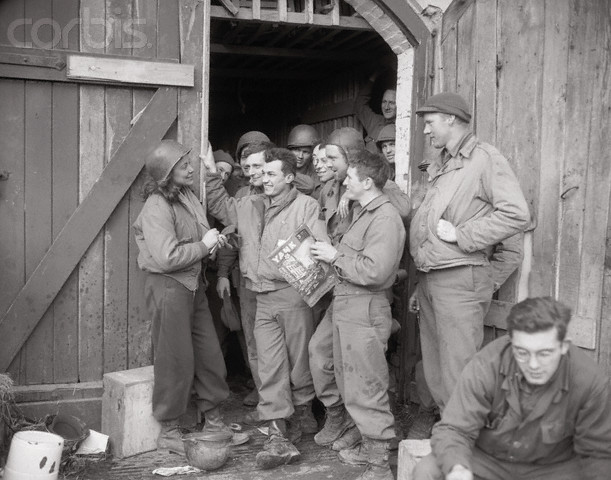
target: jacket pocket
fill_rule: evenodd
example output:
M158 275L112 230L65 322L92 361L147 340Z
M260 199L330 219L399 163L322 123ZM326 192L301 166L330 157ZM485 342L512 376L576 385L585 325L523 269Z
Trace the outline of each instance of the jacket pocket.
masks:
M554 422L546 422L541 424L542 442L545 444L554 444L558 443L565 438L569 436L571 432L566 423L559 421Z
M364 248L364 238L357 238L353 236L345 236L342 240L342 244L352 250L356 252L361 252Z

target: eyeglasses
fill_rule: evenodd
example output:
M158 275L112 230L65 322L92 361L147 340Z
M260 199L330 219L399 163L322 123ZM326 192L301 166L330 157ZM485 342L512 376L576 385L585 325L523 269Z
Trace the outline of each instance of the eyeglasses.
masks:
M553 360L558 349L548 349L542 350L535 352L531 352L527 350L514 346L512 349L514 357L517 361L521 363L525 363L530 361L532 355L534 355L537 360L537 362L543 365L550 363Z

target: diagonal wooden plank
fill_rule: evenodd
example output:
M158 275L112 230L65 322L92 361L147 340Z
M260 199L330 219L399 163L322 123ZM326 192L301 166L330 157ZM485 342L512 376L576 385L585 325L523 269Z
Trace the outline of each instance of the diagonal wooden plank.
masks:
M24 286L0 321L0 336L3 340L3 347L0 351L0 371L5 371L28 337L48 308L77 264L108 218L142 169L145 156L163 137L177 116L177 88L160 88L153 97L125 140L117 150L88 195L74 212Z

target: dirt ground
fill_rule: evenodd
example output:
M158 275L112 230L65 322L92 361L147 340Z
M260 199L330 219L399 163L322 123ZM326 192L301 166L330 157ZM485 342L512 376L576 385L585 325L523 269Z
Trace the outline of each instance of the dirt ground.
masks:
M216 471L171 477L176 479L245 480L278 480L288 478L298 478L302 480L319 480L323 479L348 480L356 478L362 471L363 467L352 467L340 463L335 452L329 449L320 447L313 442L313 435L305 435L297 446L302 455L301 460L294 464L267 471L256 469L255 456L261 449L266 437L255 428L245 427L244 431L250 432L251 440L243 446L233 447L231 457L223 467ZM64 478L74 480L100 480L104 479L123 480L149 480L165 478L152 473L155 468L181 466L187 465L186 457L175 454L164 454L153 451L123 459L115 459L111 457L101 460L79 460L78 464L73 464L70 471L64 471ZM242 416L251 409L243 406L241 401L248 391L243 381L234 379L230 384L232 391L231 398L223 405L223 414L226 422L240 423ZM410 405L399 407L396 417L405 435L414 419L417 407ZM391 465L396 475L397 450L391 452ZM321 427L323 421L321 409L314 409Z

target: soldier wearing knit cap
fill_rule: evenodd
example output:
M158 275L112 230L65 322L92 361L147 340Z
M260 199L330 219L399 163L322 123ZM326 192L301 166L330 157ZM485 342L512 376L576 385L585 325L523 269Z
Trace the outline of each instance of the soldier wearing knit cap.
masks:
M530 223L529 210L518 181L507 160L496 148L477 139L469 128L471 113L465 100L455 93L445 92L430 97L416 113L424 117L424 134L429 136L432 145L440 150L440 156L433 160L427 170L429 187L425 197L415 214L410 227L410 251L419 274L417 290L410 300L410 310L420 312L420 332L425 378L435 401L443 411L463 369L481 346L483 339L483 319L489 307L495 283L495 271L490 262L495 246L524 231Z

